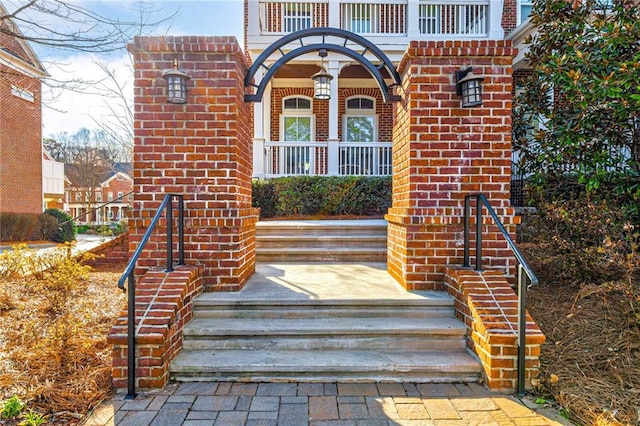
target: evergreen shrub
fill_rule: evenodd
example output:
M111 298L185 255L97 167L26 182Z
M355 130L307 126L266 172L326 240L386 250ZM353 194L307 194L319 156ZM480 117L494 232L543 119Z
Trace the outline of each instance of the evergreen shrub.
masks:
M344 215L365 216L384 215L391 205L391 192L392 184L391 177L345 176L295 176L261 180L254 180L253 185L253 206L261 209L261 218L296 216L333 216Z

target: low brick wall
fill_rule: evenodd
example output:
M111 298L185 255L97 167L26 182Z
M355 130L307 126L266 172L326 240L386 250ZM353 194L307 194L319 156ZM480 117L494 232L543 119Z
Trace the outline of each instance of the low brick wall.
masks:
M517 357L518 305L517 296L503 275L498 271L490 270L479 272L463 267L447 266L445 274L445 284L450 295L455 298L456 315L467 326L467 344L477 355L482 363L483 375L487 385L492 391L513 392L517 386ZM527 314L526 357L526 386L538 375L540 350L545 338L535 321Z
M99 246L87 251L97 256L96 258L86 262L88 265L93 266L108 264L124 263L129 260L129 233L124 233Z
M177 355L182 347L182 329L192 318L192 302L194 297L203 291L203 266L182 266L169 273L155 270L148 271L136 286L136 357L137 361L136 376L136 387L142 389L165 387L169 379L169 364ZM128 371L127 366L127 313L125 309L114 324L107 338L108 343L113 345L112 379L114 388L126 388Z

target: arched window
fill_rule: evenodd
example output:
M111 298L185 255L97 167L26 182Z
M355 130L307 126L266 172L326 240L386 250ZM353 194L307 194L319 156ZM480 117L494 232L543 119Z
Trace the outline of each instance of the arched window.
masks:
M281 139L287 142L308 142L312 141L314 133L312 107L311 99L304 97L288 97L283 99L283 112L281 118Z
M312 174L312 149L310 143L315 139L314 122L311 99L306 97L295 96L283 98L283 111L281 116L280 129L280 137L283 142L275 161L280 163L279 169L284 174L293 175Z
M375 98L357 96L346 99L346 111L343 122L344 130L343 134L345 142L374 142L377 138L377 127L375 109Z

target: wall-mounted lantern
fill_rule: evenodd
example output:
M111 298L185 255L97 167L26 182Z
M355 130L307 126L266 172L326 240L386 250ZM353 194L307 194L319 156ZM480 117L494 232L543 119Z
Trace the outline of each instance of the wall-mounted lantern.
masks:
M190 78L188 75L178 69L178 60L174 58L173 69L164 71L162 76L167 82L167 103L183 104L187 102L187 82Z
M455 75L456 79L456 91L458 95L462 97L462 108L468 108L482 105L482 87L481 82L485 79L482 77L474 75L471 67L464 70L456 71Z
M318 53L321 58L321 70L310 78L314 81L314 98L320 100L327 100L331 98L331 80L334 78L324 69L324 59L327 55L327 49L320 49Z

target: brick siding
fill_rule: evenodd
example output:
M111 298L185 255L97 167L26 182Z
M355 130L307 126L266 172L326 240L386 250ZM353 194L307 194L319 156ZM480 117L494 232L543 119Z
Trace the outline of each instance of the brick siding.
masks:
M396 105L393 159L394 166L392 207L386 217L388 221L388 272L409 290L442 289L446 265L463 263L462 222L465 194L481 192L487 196L510 233L514 234L517 220L509 203L510 181L512 84L511 64L515 51L508 41L431 41L411 43L398 69L404 80L400 92L404 99ZM475 74L484 76L483 89L484 104L480 107L463 109L455 90L454 71L472 64ZM510 276L514 276L515 266L506 244L495 227L486 223L483 250L486 267L499 268Z
M512 392L517 388L518 318L518 300L516 294L502 274L496 271L478 272L458 267L447 267L445 274L446 289L455 300L456 315L467 327L467 346L476 353L482 365L485 382L490 389L496 391ZM531 379L538 375L540 350L545 338L535 321L527 314L526 326L525 377L526 386L530 386Z
M130 48L134 56L135 68L134 96L135 100L134 185L135 194L130 231L130 250L136 247L166 193L184 194L185 220L185 261L204 265L205 290L238 291L253 273L255 266L255 224L258 218L258 210L251 207L252 121L252 105L245 103L243 80L247 67L243 53L235 38L231 37L138 37ZM161 76L163 70L171 69L174 59L178 59L179 67L191 76L187 104L170 104L166 102L166 82ZM139 262L141 271L164 264L166 242L161 236L152 238Z
M43 212L42 161L42 146L41 83L36 79L20 73L1 64L0 67L0 212L29 213L37 214ZM0 31L0 45L21 56L26 55L17 42ZM21 98L12 94L12 85L34 94L33 102Z

